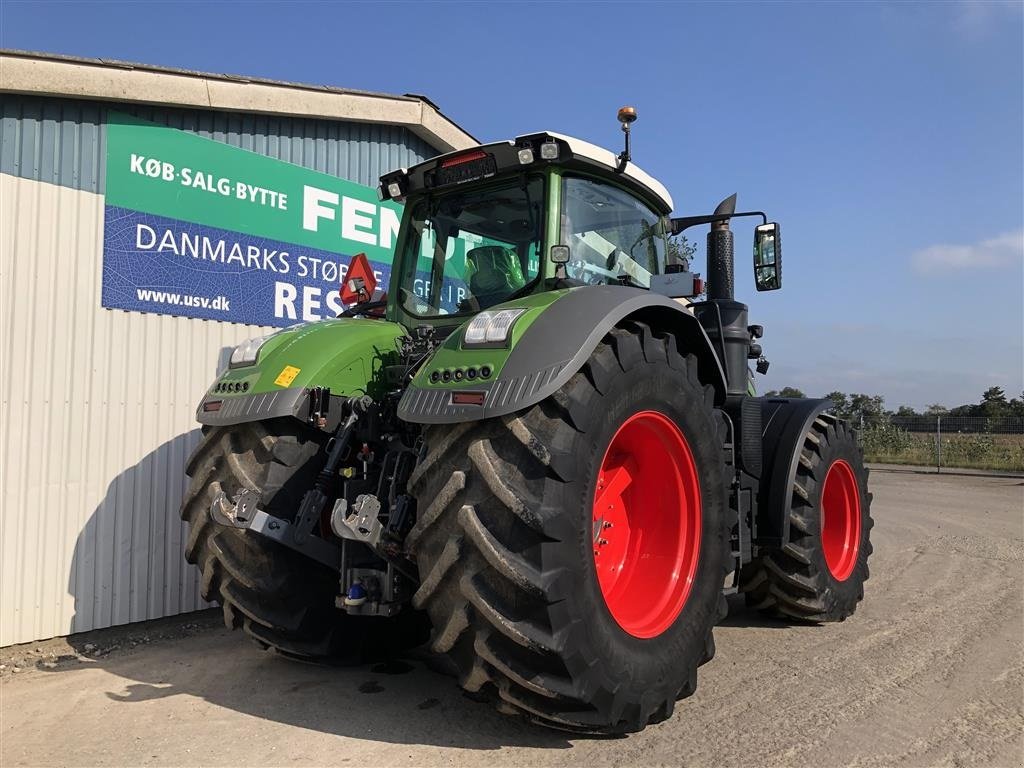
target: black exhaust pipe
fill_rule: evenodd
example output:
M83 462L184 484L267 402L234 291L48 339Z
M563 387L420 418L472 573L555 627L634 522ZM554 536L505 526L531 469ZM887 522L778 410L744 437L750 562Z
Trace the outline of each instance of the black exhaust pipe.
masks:
M734 242L728 219L713 222L707 238L708 299L733 301L734 297ZM714 211L715 216L735 213L737 196L734 194L721 202Z
M751 341L748 325L748 306L734 300L734 239L727 220L711 222L711 230L707 237L707 301L692 306L695 314L707 333L720 359L727 378L727 395L740 397L748 392L748 359ZM715 216L735 213L737 196L734 194L717 205Z

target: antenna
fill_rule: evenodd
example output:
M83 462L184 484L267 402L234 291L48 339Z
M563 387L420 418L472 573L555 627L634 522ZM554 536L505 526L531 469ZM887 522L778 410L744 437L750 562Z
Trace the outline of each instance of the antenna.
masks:
M631 106L622 106L617 113L617 118L621 125L621 129L625 135L624 138L624 150L617 156L618 164L616 170L620 173L624 171L627 164L631 159L630 136L630 125L637 120L638 116L636 108Z

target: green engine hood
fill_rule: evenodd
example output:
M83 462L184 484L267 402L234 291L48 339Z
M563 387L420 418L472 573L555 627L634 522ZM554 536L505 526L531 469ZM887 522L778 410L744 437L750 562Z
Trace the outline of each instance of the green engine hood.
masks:
M283 330L269 337L261 347L255 364L230 368L223 372L206 393L197 410L197 419L204 424L223 425L287 415L299 415L309 389L316 387L330 388L332 396L380 396L385 388L383 367L399 362L399 340L407 334L400 324L380 320L348 318L324 320Z

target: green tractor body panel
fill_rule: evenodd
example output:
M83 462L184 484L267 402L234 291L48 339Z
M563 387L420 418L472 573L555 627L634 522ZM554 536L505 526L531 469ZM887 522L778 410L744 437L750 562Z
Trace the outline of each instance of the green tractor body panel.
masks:
M197 409L197 418L201 423L220 426L289 415L306 418L304 407L310 390L315 387L328 388L332 396L353 397L365 395L378 399L385 391L384 368L399 361L399 340L407 334L400 324L374 319L343 318L325 320L280 331L264 341L254 364L230 367L221 374L208 391Z
M530 295L488 308L491 313L506 309L526 309L524 313L517 318L511 330L508 344L496 347L473 347L463 345L464 334L469 320L449 335L420 370L413 380L413 386L434 386L456 389L482 377L478 374L485 369L491 372L487 378L496 379L516 345L520 343L530 327L541 317L545 310L568 293L569 288ZM437 371L441 376L446 370L453 377L449 380L430 381L431 373ZM474 371L474 378L470 380L465 377L469 371ZM457 371L462 371L462 376L455 378Z
M467 345L464 340L465 325L456 330L419 370L399 403L398 416L405 421L424 424L451 423L479 420L509 414L539 402L561 387L580 369L606 333L622 321L642 322L651 334L673 334L682 350L695 354L706 381L714 385L719 402L724 400L726 389L725 375L705 332L693 314L668 297L641 289L622 286L602 285L562 289L513 300L488 309L492 312L516 308L527 310L513 324L508 344L494 348Z

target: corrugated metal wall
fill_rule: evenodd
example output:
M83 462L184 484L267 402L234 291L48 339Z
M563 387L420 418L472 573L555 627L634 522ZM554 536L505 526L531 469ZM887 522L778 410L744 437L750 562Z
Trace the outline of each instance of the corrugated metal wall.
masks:
M0 431L0 537L0 646L172 614L200 608L196 570L182 560L184 526L178 519L186 458L199 438L192 412L224 354L240 340L261 333L260 328L194 319L106 310L100 306L102 259L106 105L68 100L4 97L0 125ZM434 152L405 128L156 109L125 108L135 115L366 184L391 167L408 165Z
M101 194L105 193L106 118L108 111L112 109L297 165L374 187L383 173L401 167L407 167L438 153L405 127L130 105L111 105L99 102L2 95L0 99L0 172Z

